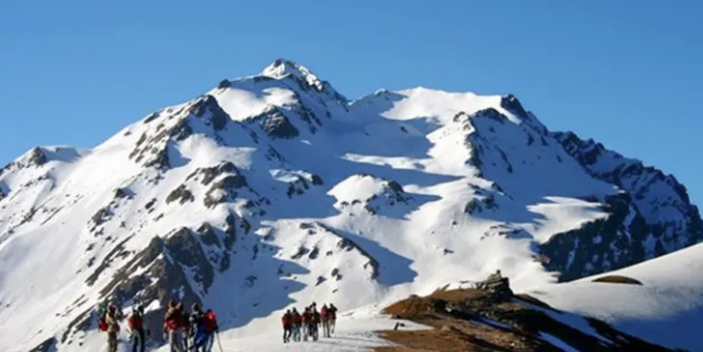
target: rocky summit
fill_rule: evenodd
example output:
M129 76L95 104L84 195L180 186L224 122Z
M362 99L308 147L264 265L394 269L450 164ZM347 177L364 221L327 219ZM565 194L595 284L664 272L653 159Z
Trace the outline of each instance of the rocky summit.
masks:
M166 301L173 297L206 305L219 313L221 329L235 337L278 328L278 313L293 305L334 301L342 310L395 301L464 280L478 280L500 268L516 292L551 282L573 280L643 262L701 242L703 227L700 215L675 177L571 133L550 130L513 95L482 95L417 88L398 91L381 90L352 101L304 66L281 58L256 75L213 82L213 89L190 101L150 113L91 150L54 145L34 148L0 170L0 335L1 351L82 351L105 344L97 328L96 305L110 299L124 307L146 305L147 324L159 331ZM164 342L158 333L152 336L156 343Z

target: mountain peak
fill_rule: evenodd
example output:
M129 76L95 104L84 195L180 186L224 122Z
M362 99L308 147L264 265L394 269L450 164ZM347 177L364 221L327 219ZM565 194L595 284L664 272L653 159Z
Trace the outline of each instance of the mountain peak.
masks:
M319 78L309 69L293 61L281 58L278 58L261 72L260 76L276 79L283 79L291 77L300 84L304 86L311 87L315 90L323 93L341 103L346 104L348 99L339 93L326 81Z
M316 84L321 84L321 80L305 67L293 61L281 58L278 58L271 64L264 69L261 73L262 76L267 76L273 78L280 79L290 75L301 79L311 84L318 83Z

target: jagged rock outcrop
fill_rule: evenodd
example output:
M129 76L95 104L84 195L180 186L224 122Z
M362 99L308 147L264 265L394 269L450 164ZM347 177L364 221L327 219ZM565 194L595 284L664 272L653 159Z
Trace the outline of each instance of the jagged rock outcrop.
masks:
M607 197L604 201L603 211L609 214L606 218L597 220L584 224L581 228L555 235L548 241L540 246L540 252L549 259L545 266L549 269L560 273L559 280L568 281L590 275L613 270L637 263L649 258L665 254L660 241L656 240L651 241L652 231L644 219L633 207L631 198L627 193Z
M28 160L29 164L37 166L41 166L47 163L48 159L46 155L42 149L38 147L34 147L30 152Z
M205 96L197 99L196 101L189 110L196 118L203 119L207 125L211 125L215 131L219 131L225 128L227 122L231 120L230 116L222 109L215 98L210 95Z
M55 337L51 337L36 347L28 351L29 352L50 352L55 351L57 341Z
M646 167L639 161L626 158L619 154L605 149L603 145L592 140L584 141L571 132L553 134L567 152L575 158L589 174L596 178L617 186L626 193L620 195L608 197L603 201L605 211L610 214L607 219L585 224L582 228L558 235L542 246L542 251L550 260L549 268L562 272L562 279L566 280L616 269L666 254L703 241L703 225L698 208L691 203L685 188L672 176L652 167Z
M272 138L277 139L290 139L299 135L301 133L297 129L280 109L272 105L270 105L259 115L249 119L248 122L258 124L263 131Z
M145 317L146 325L151 326L159 326L164 313L164 308L170 299L178 299L188 302L202 304L201 296L206 294L213 282L215 270L203 251L200 241L192 231L186 228L181 228L168 235L163 239L155 236L150 243L144 250L137 254L119 270L112 280L101 290L102 297L111 299L117 302L141 302L146 305L157 300L162 308L148 312ZM160 336L153 336L157 341L161 341ZM134 272L142 272L135 276ZM191 283L198 285L194 288ZM85 317L90 319L95 317Z
M172 202L178 201L182 205L188 202L193 202L195 199L192 193L186 186L182 184L177 188L172 191L166 198L166 203L168 204Z

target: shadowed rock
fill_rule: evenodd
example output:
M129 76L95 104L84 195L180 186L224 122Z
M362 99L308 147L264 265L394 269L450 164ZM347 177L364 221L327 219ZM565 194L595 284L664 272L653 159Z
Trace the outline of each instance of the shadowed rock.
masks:
M88 286L94 285L101 275L117 258L124 257L130 253L125 250L125 243L135 235L129 236L112 249L106 256L102 262L91 275L87 278L86 282Z
M56 351L56 349L57 341L55 337L51 337L43 342L37 346L28 351L29 352L51 352Z
M234 175L229 175L218 181L213 184L206 194L204 201L205 206L209 208L213 207L219 204L235 200L238 194L237 190L243 187L247 186L246 179L243 175L239 174Z
M196 230L199 235L202 242L207 245L211 245L222 246L219 240L213 227L208 223L204 223Z
M288 139L293 138L299 135L299 131L295 127L283 113L275 106L269 106L264 112L257 116L249 119L246 121L253 121L259 124L259 125L270 137L275 138Z
M119 302L126 302L130 300L144 304L149 304L154 301L158 301L161 307L165 307L169 299L175 299L190 303L202 303L200 296L196 291L207 293L214 280L214 269L206 257L196 236L188 228L181 228L168 235L165 240L159 237L154 237L147 247L135 256L117 272L110 283L103 288L100 293L103 298L111 297ZM146 313L145 320L147 326L157 330L161 327L164 308L159 309ZM159 334L152 334L152 338L159 342L163 342ZM131 275L138 270L144 270L140 275ZM192 274L192 281L187 278ZM191 282L198 286L192 287Z
M199 168L189 175L186 180L189 180L201 176L201 183L204 185L208 185L216 178L223 174L228 173L233 173L238 175L239 171L233 163L227 161L219 165L211 167Z
M631 198L625 193L608 196L602 209L610 215L606 218L590 222L577 229L554 235L546 242L540 246L540 253L549 259L545 266L548 270L560 272L559 281L568 281L591 275L613 270L641 262L645 255L645 241L651 232L643 217L638 213L631 213Z
M161 170L166 170L170 168L170 164L168 154L166 147L162 149L152 149L152 154L154 154L154 157L148 160L144 165L146 167L154 167Z
M30 152L29 158L28 161L30 165L41 166L47 163L48 162L48 158L47 157L41 148L37 147L34 147Z
M170 204L171 202L179 200L179 203L182 205L188 202L193 202L195 199L191 191L187 189L185 185L180 185L167 196L166 200L165 200L167 204Z
M313 185L323 185L324 183L321 177L315 174L312 174L311 177L311 181Z
M143 123L147 124L154 120L160 116L160 113L156 112L149 114L143 121Z
M108 208L104 207L104 208L99 209L91 218L92 223L94 224L93 229L93 230L97 227L101 225L112 217L112 213Z
M195 280L202 285L203 290L207 293L208 289L212 285L214 278L214 272L210 264L202 250L201 246L190 230L186 228L181 228L166 239L165 243L169 251L170 256L176 261L183 265L190 267L193 271Z
M479 111L473 114L473 118L485 118L493 120L502 124L504 123L508 120L507 117L495 109L493 108L488 108Z
M523 107L519 100L514 96L514 95L510 94L501 98L501 107L511 112L520 117L528 117L528 113Z
M640 160L626 158L591 139L585 141L572 132L556 132L551 134L563 147L566 152L576 159L592 177L617 186L628 193L623 196L607 199L605 206L611 214L609 219L580 229L582 236L596 236L596 232L600 234L598 243L593 244L588 241L579 244L589 247L597 246L591 250L585 251L579 246L575 261L577 267L588 267L588 275L600 273L647 260L672 252L703 241L703 223L698 208L691 203L685 188L672 175L666 175L656 168L644 166ZM559 245L563 250L570 251L575 239L571 237ZM557 262L563 261L558 254L552 253L546 255ZM624 253L615 258L614 248ZM669 197L661 197L667 190L671 191ZM568 277L575 278L576 273L571 273ZM644 244L650 242L655 245L650 247ZM567 233L572 237L576 233ZM625 223L616 224L617 220ZM622 235L629 232L629 236Z
M231 87L231 83L229 80L225 79L221 81L220 81L217 87L219 89L225 89Z
M182 119L169 131L170 136L174 138L176 141L180 141L184 140L189 137L194 133L192 128L186 119Z
M198 99L189 110L198 118L203 118L217 131L224 129L228 121L231 120L230 116L222 109L215 98L211 95L207 95Z

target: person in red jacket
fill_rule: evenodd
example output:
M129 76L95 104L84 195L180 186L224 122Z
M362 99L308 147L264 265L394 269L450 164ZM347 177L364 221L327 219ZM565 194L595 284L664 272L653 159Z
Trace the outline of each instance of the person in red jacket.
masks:
M293 341L298 342L302 341L301 340L301 328L303 324L302 321L302 315L295 309L297 308L293 308L292 312L293 320Z
M293 318L290 310L287 310L285 314L283 315L282 319L282 323L284 332L283 337L283 342L286 343L290 342L290 338L292 333L293 323Z
M147 332L144 326L144 307L140 305L134 308L132 314L128 319L128 325L132 342L132 352L145 352L145 345Z
M322 325L323 331L323 337L331 337L330 332L329 318L329 314L328 309L326 305L323 305L320 311L320 321Z

